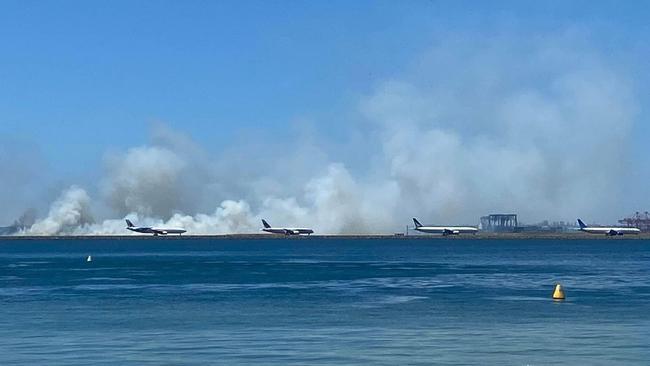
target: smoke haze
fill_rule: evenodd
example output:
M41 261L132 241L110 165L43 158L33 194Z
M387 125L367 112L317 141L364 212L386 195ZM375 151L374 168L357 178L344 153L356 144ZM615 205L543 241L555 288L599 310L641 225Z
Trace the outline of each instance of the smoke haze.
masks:
M378 83L372 91L358 100L357 120L352 129L368 137L354 150L369 163L362 169L351 170L347 161L332 161L326 144L319 145L317 135L288 153L264 156L263 162L244 159L250 154L236 145L220 156L211 156L188 136L160 124L154 127L150 144L107 155L98 197L90 197L84 188L71 186L53 203L47 215L22 234L125 234L123 217L131 218L138 225L182 227L194 234L257 232L264 217L273 225L310 226L318 233L385 233L402 229L414 215L422 218L422 222L448 224L477 224L480 215L501 211L516 212L528 222L546 219L573 219L579 215L610 221L624 213L620 204L623 174L629 161L627 148L638 109L631 82L603 56L569 33L535 40L505 37L441 38L432 49L394 78ZM116 218L93 222L91 212L96 200L110 206Z

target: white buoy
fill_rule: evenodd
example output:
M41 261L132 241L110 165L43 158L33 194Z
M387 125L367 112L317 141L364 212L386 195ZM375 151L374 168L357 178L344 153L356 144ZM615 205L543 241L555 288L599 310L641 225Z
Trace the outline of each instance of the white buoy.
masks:
M89 255L86 260L88 262L92 262L92 256Z

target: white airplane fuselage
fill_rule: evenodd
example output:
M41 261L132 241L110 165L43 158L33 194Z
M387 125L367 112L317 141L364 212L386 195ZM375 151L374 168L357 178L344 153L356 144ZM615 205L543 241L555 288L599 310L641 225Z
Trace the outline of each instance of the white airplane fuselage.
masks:
M292 228L272 227L266 220L262 219L263 228L261 230L265 232L276 234L293 235L311 235L314 231L309 228Z
M153 234L154 236L172 234L176 234L180 235L186 232L186 230L177 228L166 228L144 227L139 227L134 225L131 221L127 219L126 221L127 225L127 229L133 232L148 234Z
M420 232L427 233L447 235L456 235L461 234L470 233L474 234L478 232L478 229L474 227L464 226L421 226L414 229Z
M452 235L456 235L468 233L474 234L478 232L478 230L476 227L466 226L425 226L420 223L416 218L412 218L415 225L415 230L423 233L442 234L443 236Z
M581 231L594 234L616 235L633 234L639 234L641 230L637 228L623 227L585 227L580 229Z
M313 233L313 230L308 228L263 228L262 231L276 234L293 235L304 235L304 234L308 235Z
M179 235L186 232L186 230L182 229L159 228L149 227L127 227L127 229L134 232L150 234L156 235L179 234Z
M609 228L607 227L588 227L580 230L582 231L597 234L619 235L628 234L639 234L641 229L636 228L614 227Z
M581 231L593 234L599 234L612 236L628 234L640 234L641 230L637 228L633 227L612 227L588 226L583 223L580 219L578 219L579 229Z

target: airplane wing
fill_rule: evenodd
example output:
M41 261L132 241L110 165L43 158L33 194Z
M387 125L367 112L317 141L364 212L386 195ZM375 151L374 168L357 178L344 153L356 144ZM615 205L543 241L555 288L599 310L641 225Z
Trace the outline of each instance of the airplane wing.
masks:
M157 229L151 229L154 234L162 235L166 235L167 233L166 231Z
M608 231L607 234L608 235L612 236L619 235L619 232L615 230L612 229Z
M454 230L446 228L444 229L443 230L443 234L444 236L449 235L456 235L460 234L460 231L458 230Z
M295 235L299 234L299 232L295 230L285 229L284 228L285 235Z

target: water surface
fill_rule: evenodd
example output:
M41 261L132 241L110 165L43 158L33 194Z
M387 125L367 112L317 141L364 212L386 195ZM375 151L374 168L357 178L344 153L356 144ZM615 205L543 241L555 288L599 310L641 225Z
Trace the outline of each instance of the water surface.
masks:
M345 240L314 238L304 240L74 240L0 241L0 365L178 365L235 364L318 365L361 364L365 365L430 364L452 365L475 364L528 365L565 364L613 365L647 364L650 359L650 242L641 240L550 241L546 240ZM556 281L565 285L568 300L558 303L550 299ZM86 262L86 255L93 255L93 262Z

